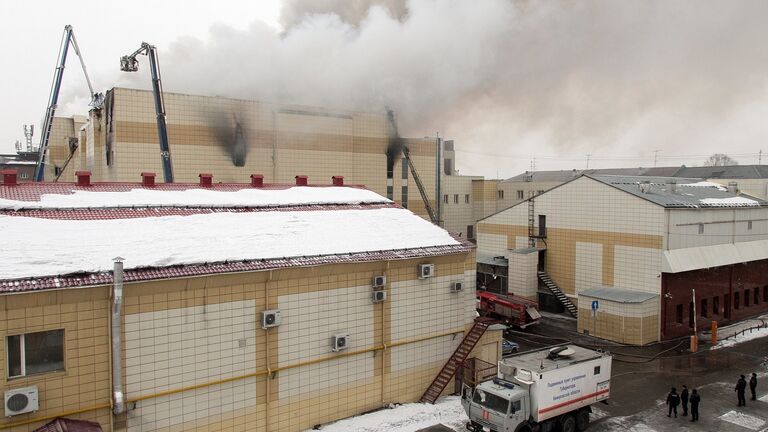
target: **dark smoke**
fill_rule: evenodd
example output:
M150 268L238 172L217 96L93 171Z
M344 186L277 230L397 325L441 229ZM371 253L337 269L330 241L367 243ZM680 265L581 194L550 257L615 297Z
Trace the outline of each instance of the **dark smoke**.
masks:
M387 178L393 178L393 171L395 162L399 159L402 153L404 144L402 139L399 134L395 117L394 111L388 107L386 108L388 121L387 133L388 137L388 146L386 150L387 160Z
M239 119L239 116L233 113L228 114L223 112L219 112L212 115L210 127L213 129L218 143L230 156L234 165L238 167L245 166L248 150L248 144L245 136L244 129Z

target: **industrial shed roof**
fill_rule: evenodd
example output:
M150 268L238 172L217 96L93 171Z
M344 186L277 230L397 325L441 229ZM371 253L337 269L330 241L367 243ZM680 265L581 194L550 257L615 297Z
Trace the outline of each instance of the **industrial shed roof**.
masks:
M690 178L651 177L633 176L613 176L602 175L588 177L617 188L631 194L667 208L700 208L768 206L768 202L756 198L739 195L729 191L723 186ZM674 191L670 187L669 181L675 182Z
M579 292L579 296L581 296L621 303L641 303L659 296L656 294L625 289L606 287L598 287Z
M669 250L663 251L662 272L667 273L675 273L707 268L711 268L759 260L768 259L768 240L751 241Z
M127 281L146 280L297 266L384 260L451 254L470 251L473 246L367 189L340 187L289 187L254 190L248 186L216 185L202 190L195 185L167 185L159 195L136 185L115 190L114 185L92 187L87 194L73 192L73 185L39 184L28 189L36 190L37 199L26 199L20 208L18 199L10 199L18 186L0 186L0 200L9 205L0 211L0 235L3 239L4 260L0 260L0 293L77 286L101 285L111 282L112 257L124 257Z

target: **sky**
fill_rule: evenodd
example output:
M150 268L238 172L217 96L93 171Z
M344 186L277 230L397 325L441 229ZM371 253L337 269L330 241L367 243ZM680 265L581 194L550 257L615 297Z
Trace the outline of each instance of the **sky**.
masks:
M150 88L145 61L137 75L119 72L118 58L135 50L143 40L157 45L165 91L303 104L382 113L387 105L396 111L401 134L411 137L436 136L454 140L460 173L502 179L530 170L701 165L712 153L726 153L743 165L762 162L762 151L768 151L768 87L768 2L757 0L724 1L650 0L644 2L489 0L478 2L451 0L309 0L116 2L86 0L68 3L33 0L22 2L0 2L0 13L9 21L0 28L4 49L3 79L0 83L0 152L12 152L15 140L23 140L22 124L40 123L44 115L63 27L71 23L97 92L116 86ZM76 57L69 55L59 103L58 114L84 114L89 93Z

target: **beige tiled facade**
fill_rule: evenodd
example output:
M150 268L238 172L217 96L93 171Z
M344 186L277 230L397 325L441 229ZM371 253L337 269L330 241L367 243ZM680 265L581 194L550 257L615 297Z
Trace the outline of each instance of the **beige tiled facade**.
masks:
M166 115L169 144L176 182L197 182L199 173L212 173L214 182L231 182L248 183L250 174L263 174L265 183L293 183L295 175L308 175L310 183L330 183L332 176L343 175L347 184L360 184L387 197L387 161L386 150L390 143L386 112L370 113L332 110L321 108L170 93L165 93ZM81 135L81 145L73 161L76 169L92 171L92 181L139 181L141 172L156 172L158 182L163 181L161 159L152 92L118 87L108 92L104 108L99 112L92 112L89 125ZM435 205L437 147L435 139L405 139L413 161L431 203ZM410 173L402 176L402 158L398 155L393 168L392 198L401 205L405 194L408 208L421 216L426 216L426 210ZM241 124L247 153L241 166L236 166L230 149L235 141L235 120ZM74 180L72 171L68 180Z
M1 420L0 428L29 432L57 415L98 421L105 430L152 431L226 430L299 431L396 402L411 402L418 399L456 347L474 319L474 253L394 261L331 265L132 283L124 286L123 329L123 376L129 411L121 416L110 416L110 286L2 296L2 336L63 327L66 340L65 370L18 379L5 379L3 391L36 383L40 390L40 411ZM500 331L487 332L475 350L486 360L494 363L499 357ZM387 301L371 302L373 276L386 275ZM261 311L279 308L283 320L280 327L261 329ZM349 349L335 353L330 348L333 334L349 334ZM435 278L417 279L417 264L435 263ZM450 282L463 281L465 291L450 293Z
M601 338L627 344L642 345L658 340L659 328L659 307L657 299L652 299L639 303L625 303L594 298L586 295L580 295L578 301L578 331ZM599 300L599 307L597 311L592 311L591 304L593 300Z
M56 178L58 173L61 173L61 178L68 180L74 178L75 167L76 163L74 159L68 162L72 149L77 143L70 144L70 140L79 140L81 127L86 124L87 118L84 116L75 115L70 117L54 117L48 144L48 150L46 160L46 166L44 177L45 181L52 181Z

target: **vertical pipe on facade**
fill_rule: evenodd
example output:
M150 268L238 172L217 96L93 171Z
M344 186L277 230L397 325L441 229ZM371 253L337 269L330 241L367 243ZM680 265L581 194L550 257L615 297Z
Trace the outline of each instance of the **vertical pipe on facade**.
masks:
M442 226L442 207L441 174L441 165L442 167L441 155L442 139L438 136L436 140L437 151L436 160L436 199L435 199L437 214L437 222L438 226Z
M113 280L112 321L112 383L114 404L112 412L116 415L123 413L125 408L124 401L124 395L122 377L121 345L122 323L121 319L122 313L123 289L123 257L114 257Z

